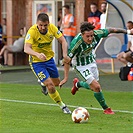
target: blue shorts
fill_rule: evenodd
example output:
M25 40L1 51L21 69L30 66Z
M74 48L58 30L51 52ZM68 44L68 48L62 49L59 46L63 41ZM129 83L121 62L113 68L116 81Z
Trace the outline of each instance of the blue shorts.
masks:
M41 82L44 82L47 78L51 77L49 78L58 78L59 76L59 74L55 63L53 58L51 58L51 59L45 62L41 62L33 63L31 64L31 68L34 73L38 78L38 80L39 78Z

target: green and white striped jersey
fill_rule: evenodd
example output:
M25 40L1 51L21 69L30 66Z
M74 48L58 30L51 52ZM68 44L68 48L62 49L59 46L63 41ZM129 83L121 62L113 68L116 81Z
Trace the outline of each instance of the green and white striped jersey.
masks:
M83 39L80 32L72 41L70 45L70 47L68 51L68 56L71 58L75 57L74 58L74 65L79 66L83 66L89 64L93 62L95 62L95 58L96 56L94 50L95 46L97 45L101 38L106 37L107 37L109 33L107 29L102 29L98 30L94 30L94 38L91 44L86 44L83 40Z

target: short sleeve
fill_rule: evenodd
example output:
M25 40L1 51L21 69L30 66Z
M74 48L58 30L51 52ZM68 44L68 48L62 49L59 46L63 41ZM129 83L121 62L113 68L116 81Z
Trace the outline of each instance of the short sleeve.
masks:
M94 35L96 38L98 42L101 38L106 37L109 35L109 31L106 29L101 29L99 30L94 30Z
M70 46L70 48L68 50L68 56L71 58L73 58L78 51L79 45L83 42L81 40L80 33L71 41Z
M74 22L74 17L72 15L70 18L70 22Z
M58 30L58 29L55 25L51 24L53 25L51 27L54 33L55 38L57 38L57 39L61 37L62 36L62 32L61 34L60 30Z
M33 44L34 42L33 35L34 31L30 30L29 30L26 35L25 39L25 43L28 43Z

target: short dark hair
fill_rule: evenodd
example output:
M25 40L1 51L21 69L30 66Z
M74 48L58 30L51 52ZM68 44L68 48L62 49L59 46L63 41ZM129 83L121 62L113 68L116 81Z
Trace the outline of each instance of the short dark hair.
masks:
M84 22L82 22L80 26L80 29L81 33L85 33L83 32L88 31L94 30L95 26L93 26L93 24L86 21Z
M41 21L44 22L48 21L49 23L49 16L45 13L40 13L37 17L37 21Z
M107 3L108 2L104 1L100 4L102 5L103 4L107 5Z
M20 30L24 30L24 28L20 28Z
M99 6L94 2L93 2L89 5L92 6L90 5L95 5L97 7Z
M64 5L63 7L67 9L70 9L69 5Z
M133 22L131 21L126 22L129 23L133 25Z

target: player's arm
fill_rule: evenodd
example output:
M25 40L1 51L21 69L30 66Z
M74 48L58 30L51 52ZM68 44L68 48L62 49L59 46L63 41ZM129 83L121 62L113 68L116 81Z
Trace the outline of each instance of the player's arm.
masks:
M74 47L76 43L77 42L73 41L72 40L71 45L69 49L68 55L66 59L67 60L63 60L64 68L64 78L60 83L59 85L60 87L67 82L69 73L70 64L73 57L75 56L77 48L76 50Z
M64 68L65 72L64 70L64 79L68 80L69 68L70 68L71 60L72 60L69 56L65 57L67 58L65 62L65 60L63 60ZM67 62L66 63L66 61L67 61Z
M133 63L133 46L131 46L129 50L125 53L124 53L123 57L129 62Z
M63 81L62 79L59 85L60 89L64 83L65 84L68 80L69 75L70 63L68 63L63 60L64 68L64 76ZM67 60L69 60L69 62L71 62L71 58L69 56Z
M133 29L129 30L124 29L120 28L108 28L108 32L111 33L123 33L131 35L133 35Z
M25 43L24 48L24 52L30 55L35 56L40 59L44 61L46 60L46 56L42 53L35 52L32 48L32 45L29 43Z
M58 37L58 40L62 46L63 58L67 57L67 53L68 47L67 43L64 37L62 35L59 39Z
M59 85L60 87L67 82L69 73L70 64L71 60L70 59L67 55L68 47L67 48L67 43L64 37L62 35L59 39L58 37L58 41L62 44L63 58L64 70L64 79L61 81Z

